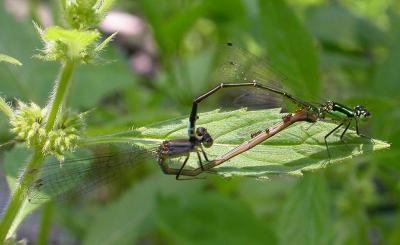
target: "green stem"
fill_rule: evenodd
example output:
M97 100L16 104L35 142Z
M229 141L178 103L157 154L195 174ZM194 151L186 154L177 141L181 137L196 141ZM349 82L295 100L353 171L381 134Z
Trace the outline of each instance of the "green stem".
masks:
M58 81L56 85L56 90L55 95L51 103L51 107L46 126L45 128L46 132L49 132L53 127L54 126L57 115L65 95L73 70L74 66L74 62L71 60L67 60L64 64L61 71L59 80Z
M10 200L5 210L3 218L0 224L0 243L5 240L15 219L20 211L21 206L25 199L26 189L32 185L37 173L35 169L40 168L44 157L40 148L35 148L34 152L30 161L27 165L23 173L15 192L11 194ZM74 65L74 61L66 61L63 65L60 72L59 78L56 84L55 94L51 102L51 108L45 128L46 132L48 132L54 127L58 112L62 104L73 71Z
M26 190L26 186L33 182L34 175L30 174L28 170L33 170L40 166L43 158L43 153L42 155L41 150L36 148L29 163L28 164L20 180L20 183L12 194L9 202L7 206L2 220L0 224L0 241L4 241L13 222L20 210L20 208L25 198L24 194Z
M48 236L50 229L50 224L53 208L53 204L52 202L48 202L42 209L41 220L40 222L39 231L37 239L37 244L40 245L44 245L48 244L47 239L48 241Z

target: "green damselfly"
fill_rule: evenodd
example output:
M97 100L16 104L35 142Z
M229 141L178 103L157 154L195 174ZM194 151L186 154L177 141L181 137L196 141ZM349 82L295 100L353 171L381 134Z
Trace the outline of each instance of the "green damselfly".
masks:
M227 43L222 54L222 60L217 71L217 80L220 84L202 95L193 100L192 109L189 119L189 138L194 137L194 133L197 117L198 104L216 92L224 88L254 87L258 89L264 90L269 94L265 96L272 96L277 95L287 99L294 104L300 109L312 114L309 118L313 118L313 120L302 120L313 122L319 120L330 119L337 122L337 126L324 136L324 140L329 159L332 159L327 140L329 136L344 126L344 129L340 136L341 141L354 120L357 135L370 139L359 132L359 121L370 117L370 113L363 105L358 105L353 108L344 105L334 101L328 100L323 103L314 103L303 100L294 96L282 89L282 82L287 79L283 74L274 69L269 63L259 58L240 48L236 47L231 43ZM238 148L243 150L243 146Z

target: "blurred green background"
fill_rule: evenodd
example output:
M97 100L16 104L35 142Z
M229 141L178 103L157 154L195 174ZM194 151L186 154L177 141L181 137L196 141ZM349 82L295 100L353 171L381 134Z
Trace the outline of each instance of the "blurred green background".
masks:
M50 243L117 244L218 244L400 244L399 196L400 192L400 127L396 126L400 119L400 10L400 2L387 0L300 0L272 1L240 0L200 1L171 0L167 1L149 0L130 1L118 0L108 18L99 26L103 32L110 33L119 30L118 36L96 66L90 65L81 66L74 75L68 103L74 110L83 111L95 108L88 120L88 135L121 131L189 113L193 97L212 87L208 79L213 69L212 60L218 44L231 41L261 56L267 54L279 70L289 77L286 86L298 96L306 99L327 98L353 105L360 103L369 108L372 114L371 120L363 125L363 133L392 143L390 150L360 157L341 165L306 174L303 178L277 177L267 181L259 181L248 178L225 179L213 177L197 181L175 181L174 177L162 175L156 165L139 168L136 176L123 180L111 189L77 204L56 203L52 210ZM31 22L32 18L43 25L50 23L62 25L57 1L5 1L0 1L0 52L18 58L24 65L20 67L0 65L0 94L10 100L16 98L45 105L58 68L55 64L48 63L32 58L41 44ZM39 226L37 218L28 219L18 233L18 238L34 239ZM0 131L1 143L11 139L6 118L3 114L0 118ZM216 103L207 105L204 111L215 109L220 106Z

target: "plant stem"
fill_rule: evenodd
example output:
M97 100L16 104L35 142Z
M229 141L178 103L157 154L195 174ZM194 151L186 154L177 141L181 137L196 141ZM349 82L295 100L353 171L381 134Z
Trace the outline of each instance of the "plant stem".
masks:
M25 198L26 189L32 185L37 173L35 170L40 168L44 157L40 148L35 148L34 152L30 161L27 165L17 186L15 192L11 194L10 200L5 210L3 218L0 224L0 243L5 240L7 236L13 234L8 234L11 226L19 212L22 204ZM61 69L58 81L55 84L55 94L51 102L50 111L45 128L46 132L48 132L52 129L54 125L65 95L70 81L74 66L74 62L71 60L64 63Z
M28 174L30 169L30 172L37 168L42 163L43 155L40 149L36 148L33 154L31 159L27 165L26 169L22 176L19 184L11 195L10 200L7 206L2 220L0 224L0 241L4 241L13 222L19 211L23 201L24 201L24 194L28 185L33 181L34 175Z
M46 204L45 205L42 209L41 219L40 223L38 236L37 239L37 244L40 245L44 245L48 244L47 242L50 229L50 224L53 208L53 204L54 203L50 202Z
M59 110L65 95L72 73L74 66L74 62L69 60L69 61L65 62L61 70L60 77L57 83L56 84L56 91L51 103L51 107L49 115L47 119L47 123L45 128L46 132L49 132L53 127Z

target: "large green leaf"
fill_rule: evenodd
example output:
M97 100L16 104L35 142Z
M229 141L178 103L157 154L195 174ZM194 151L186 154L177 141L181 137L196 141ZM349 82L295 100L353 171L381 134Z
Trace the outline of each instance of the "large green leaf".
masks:
M398 85L400 81L400 73L398 67L398 61L400 57L400 48L398 44L400 40L400 16L393 14L391 16L392 41L389 46L387 56L383 62L383 63L379 65L375 77L374 91L380 95L384 96L384 97L397 99L397 103L400 96L400 92L398 88Z
M291 193L280 214L280 218L278 226L278 232L281 244L331 244L333 226L331 222L332 218L329 193L324 175L320 174L307 174L305 178L301 179L299 184Z
M204 10L204 4L198 1L189 1L184 4L180 1L172 0L167 2L163 2L151 0L140 1L140 7L146 18L154 30L154 35L157 42L163 52L169 54L172 52L176 51L176 49L182 41L184 36L193 26L196 20L200 17Z
M192 181L183 185L172 178L167 178L159 173L149 176L133 188L128 191L119 199L114 202L97 215L84 240L84 244L133 244L146 229L146 225L150 226L153 221L153 217L157 204L157 197L159 193L168 194L173 194L177 195L185 193L198 193L205 183Z
M320 91L318 60L317 54L312 42L311 36L306 31L302 24L286 4L282 0L276 1L260 1L260 13L262 24L262 29L265 39L265 44L267 48L268 55L276 65L289 79L287 83L297 95L301 95L310 98L316 98Z
M271 231L270 227L266 226L264 222L256 218L247 205L237 199L227 198L222 195L208 194L201 195L193 194L191 198L187 200L180 200L175 197L167 197L159 199L156 217L162 232L171 240L173 244L275 244L276 240L274 235Z
M332 4L328 5L321 5L312 7L306 11L306 24L309 31L316 37L323 42L333 45L335 45L346 50L361 50L362 47L367 47L384 43L386 37L383 32L367 20L357 16L345 8L344 8L337 4Z
M376 101L374 101L375 113L374 117L378 118L379 123L374 124L374 130L393 143L393 150L399 153L400 145L400 131L397 125L400 118L400 114L396 113L400 105L400 93L399 89L400 77L400 72L398 68L398 62L400 58L400 48L398 44L400 40L400 15L393 13L390 15L391 19L391 41L387 50L386 56L382 63L377 66L377 69L374 77L373 90Z
M386 139L392 143L391 151L386 154L380 154L373 158L374 166L380 166L371 178L375 179L378 175L388 192L398 192L394 189L399 182L399 178L392 175L392 173L398 173L400 169L397 159L400 157L400 129L398 125L400 118L398 111L400 104L400 94L398 89L400 80L400 72L398 68L398 61L400 57L400 49L398 44L400 40L400 15L390 9L389 13L391 26L388 34L390 41L386 47L384 60L377 65L372 87L374 102L369 104L374 105L374 117L377 121L373 125L373 131L380 135L384 139ZM399 235L400 221L398 212L392 211L393 220L390 229L386 229L385 223L388 223L384 215L380 215L380 217L371 221L369 212L364 210L370 210L370 203L354 204L355 200L348 201L353 212L346 211L342 216L337 227L341 235L340 239L345 242L356 244L366 243L366 239L367 235L370 231L371 223L377 224L384 235L382 241L392 244L399 244ZM379 203L390 202L390 198L378 191L373 200L378 200ZM371 180L371 185L375 187L375 182ZM360 188L354 187L358 194Z
M337 125L332 123L320 122L313 124L305 122L298 122L263 143L219 166L214 169L218 174L225 176L231 176L235 175L265 177L271 175L301 175L303 171L320 169L335 163L339 163L365 153L388 148L389 144L379 140L370 140L357 136L353 130L349 130L345 138L346 143L338 141L342 131L337 132L328 138L331 155L331 159L329 159L323 138ZM214 139L214 145L205 150L210 159L222 155L250 138L251 133L265 129L282 120L283 114L280 114L278 109L251 111L241 109L233 111L223 112L217 110L199 115L198 126L206 127ZM114 141L127 141L152 147L157 147L164 139L187 139L187 117L183 117L140 128L128 134L134 133L136 137L128 137L124 138L119 135ZM196 154L192 154L187 165L191 167L198 167L198 160Z

